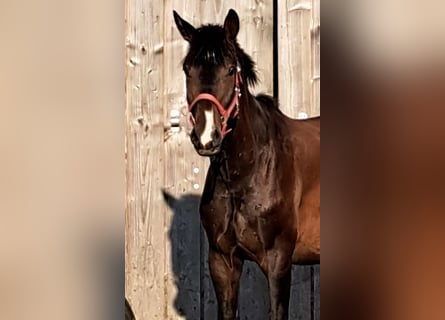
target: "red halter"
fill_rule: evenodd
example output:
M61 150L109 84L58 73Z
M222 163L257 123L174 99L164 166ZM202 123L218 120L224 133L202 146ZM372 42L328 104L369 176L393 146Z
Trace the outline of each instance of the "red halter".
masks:
M237 116L239 111L239 98L241 95L239 84L241 83L241 79L240 72L241 71L240 67L237 67L234 83L234 88L235 94L234 94L231 102L226 110L218 100L216 97L211 94L207 93L202 93L197 96L188 107L190 114L190 119L193 125L195 124L195 120L191 112L193 108L198 102L202 100L206 100L212 102L217 108L222 120L221 130L222 138L233 129L227 130L227 125L228 121L231 117L232 113L234 112L233 118Z

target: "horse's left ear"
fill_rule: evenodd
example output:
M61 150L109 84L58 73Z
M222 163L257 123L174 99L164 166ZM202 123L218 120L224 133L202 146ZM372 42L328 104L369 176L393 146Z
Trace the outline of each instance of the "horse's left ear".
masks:
M226 36L228 39L233 40L235 39L238 33L239 29L239 17L235 11L236 10L230 9L225 19L224 24L224 28Z

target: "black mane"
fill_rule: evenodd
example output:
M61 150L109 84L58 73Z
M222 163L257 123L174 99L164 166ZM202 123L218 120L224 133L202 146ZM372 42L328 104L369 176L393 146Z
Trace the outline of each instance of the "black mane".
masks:
M278 100L271 96L266 94L257 94L255 98L258 102L269 109L274 110L279 110Z
M225 34L223 27L219 25L208 24L198 28L190 44L190 48L188 53L184 60L184 64L191 65L206 65L210 64L214 65L225 64L226 59L238 61L242 70L243 79L247 82L248 85L254 85L259 81L255 69L255 64L249 55L246 54L240 47L237 41L228 40Z

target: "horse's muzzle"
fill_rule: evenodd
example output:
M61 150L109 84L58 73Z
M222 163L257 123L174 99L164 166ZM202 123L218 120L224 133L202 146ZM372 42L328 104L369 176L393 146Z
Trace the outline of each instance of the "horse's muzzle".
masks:
M217 147L209 149L197 149L198 154L201 156L213 156L219 153L221 149L220 146Z
M199 155L204 156L213 156L217 154L221 151L222 141L222 136L219 134L214 135L212 141L208 143L205 145L202 144L199 139L195 130L193 129L190 136L192 144Z

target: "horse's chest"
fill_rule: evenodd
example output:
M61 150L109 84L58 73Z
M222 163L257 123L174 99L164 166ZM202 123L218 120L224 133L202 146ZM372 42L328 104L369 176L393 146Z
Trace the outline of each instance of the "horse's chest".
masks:
M266 192L259 193L255 190L240 189L229 192L222 187L216 189L220 194L212 193L213 197L201 207L201 218L209 239L209 243L224 252L231 252L234 247L238 247L254 260L259 258L266 250L273 246L274 240L280 228L276 226L279 222L275 213L279 209L282 199L275 194L272 196Z
M236 239L237 245L242 249L248 254L253 255L257 255L261 250L262 252L263 243L261 235L261 219L257 217L248 217L239 213L234 216L233 224L232 225Z
M273 217L270 213L272 208L256 200L252 200L246 204L240 206L235 210L232 224L237 243L247 254L257 256L273 244L273 240L275 236L274 231L275 230Z
M209 241L218 247L220 250L230 252L233 247L237 246L239 247L248 253L254 254L260 251L261 245L264 241L262 238L263 233L262 228L266 223L266 219L259 216L257 211L241 209L229 210L230 206L225 206L225 209L231 211L230 213L226 211L224 215L217 208L205 211L202 217L202 221L209 237ZM219 211L219 217L211 213Z

